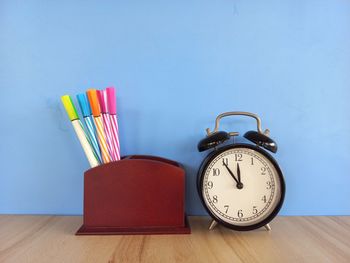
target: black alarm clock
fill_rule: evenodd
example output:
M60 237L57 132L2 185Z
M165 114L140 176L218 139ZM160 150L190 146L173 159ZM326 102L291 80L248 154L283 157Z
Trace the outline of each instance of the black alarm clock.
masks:
M244 231L256 229L264 226L270 231L269 222L276 216L283 204L285 193L285 184L282 172L277 162L268 152L277 153L277 144L269 136L269 130L262 131L260 118L254 114L246 112L227 112L219 115L216 119L215 129L212 133L208 127L207 132L207 137L201 140L198 145L198 149L200 152L211 149L212 150L204 160L201 165L197 177L197 187L200 198L206 210L213 219L213 221L209 229L211 229L218 223L232 229L240 231ZM231 132L219 131L219 123L221 118L234 115L242 115L254 118L257 122L257 131L248 131L242 136L246 139L247 143L235 143L234 136L240 135L236 132ZM229 140L233 137L233 141Z

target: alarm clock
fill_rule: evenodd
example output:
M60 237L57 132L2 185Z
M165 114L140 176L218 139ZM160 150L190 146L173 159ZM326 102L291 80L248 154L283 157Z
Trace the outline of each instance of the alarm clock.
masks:
M268 224L278 213L283 204L285 193L285 184L282 172L278 164L269 152L273 153L277 152L277 143L269 137L269 130L262 131L260 118L255 114L247 112L226 112L217 116L214 130L207 129L207 136L198 143L198 150L201 151L211 150L200 166L197 177L197 189L203 205L213 220L209 228L212 229L218 223L233 230L244 231L256 229L264 226L268 230L272 229ZM235 136L239 136L238 132L231 132L219 131L219 123L222 117L240 115L251 117L255 119L257 123L257 131L248 131L243 136L247 142L239 143L235 143Z

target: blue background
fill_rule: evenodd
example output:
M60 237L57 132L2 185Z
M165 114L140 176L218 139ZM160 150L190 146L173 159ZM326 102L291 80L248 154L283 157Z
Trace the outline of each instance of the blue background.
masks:
M279 151L276 157L284 171L288 189L282 215L350 215L350 209L350 106L349 99L350 77L350 2L345 0L297 1L220 0L174 1L8 1L0 1L0 111L2 116L0 134L0 213L61 214L82 214L83 173L89 166L60 102L60 96L67 93L74 95L91 87L101 88L111 85L117 86L122 154L147 154L158 155L183 162L187 171L187 213L192 214L205 214L195 191L196 172L206 153L197 153L196 146L199 140L205 136L205 127L213 128L215 117L222 112L236 110L250 111L259 114L264 128L270 128L272 137L279 143ZM247 117L223 120L222 129L244 131L255 128L255 123Z

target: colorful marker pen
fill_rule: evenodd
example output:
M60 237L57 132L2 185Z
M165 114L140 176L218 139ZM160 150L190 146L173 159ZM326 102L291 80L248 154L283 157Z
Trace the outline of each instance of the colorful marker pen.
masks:
M106 141L106 137L103 126L101 117L100 106L98 100L97 93L95 89L89 89L87 92L88 99L91 107L94 118L95 127L96 127L97 136L101 152L102 159L103 163L107 163L111 161L111 158L108 151L108 147Z
M79 104L87 130L94 152L97 156L99 160L100 163L102 163L102 159L100 151L100 147L99 147L96 135L96 129L93 123L93 121L91 115L91 110L86 94L82 93L76 96L79 103Z
M107 94L105 90L97 90L97 93L99 101L103 123L104 129L106 135L106 139L109 152L111 157L113 161L119 160L118 157L116 145L112 137L112 130L111 126L110 117L108 113Z
M68 116L71 121L72 124L78 138L87 158L89 162L91 167L99 166L99 162L97 156L95 156L87 135L80 120L75 107L69 95L65 95L61 97L61 100L64 106Z
M107 87L106 90L108 106L108 111L109 111L112 130L112 138L116 146L118 157L117 155L117 160L120 160L120 148L119 135L117 117L116 95L115 88L113 87Z

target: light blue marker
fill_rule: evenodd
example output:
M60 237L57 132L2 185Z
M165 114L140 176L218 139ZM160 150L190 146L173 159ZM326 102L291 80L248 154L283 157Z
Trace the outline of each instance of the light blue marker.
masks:
M93 148L93 150L99 159L100 163L102 163L102 159L100 150L96 135L96 129L93 123L91 115L91 110L86 94L82 93L83 94L79 94L76 96L83 116L84 121L86 125L87 129Z

